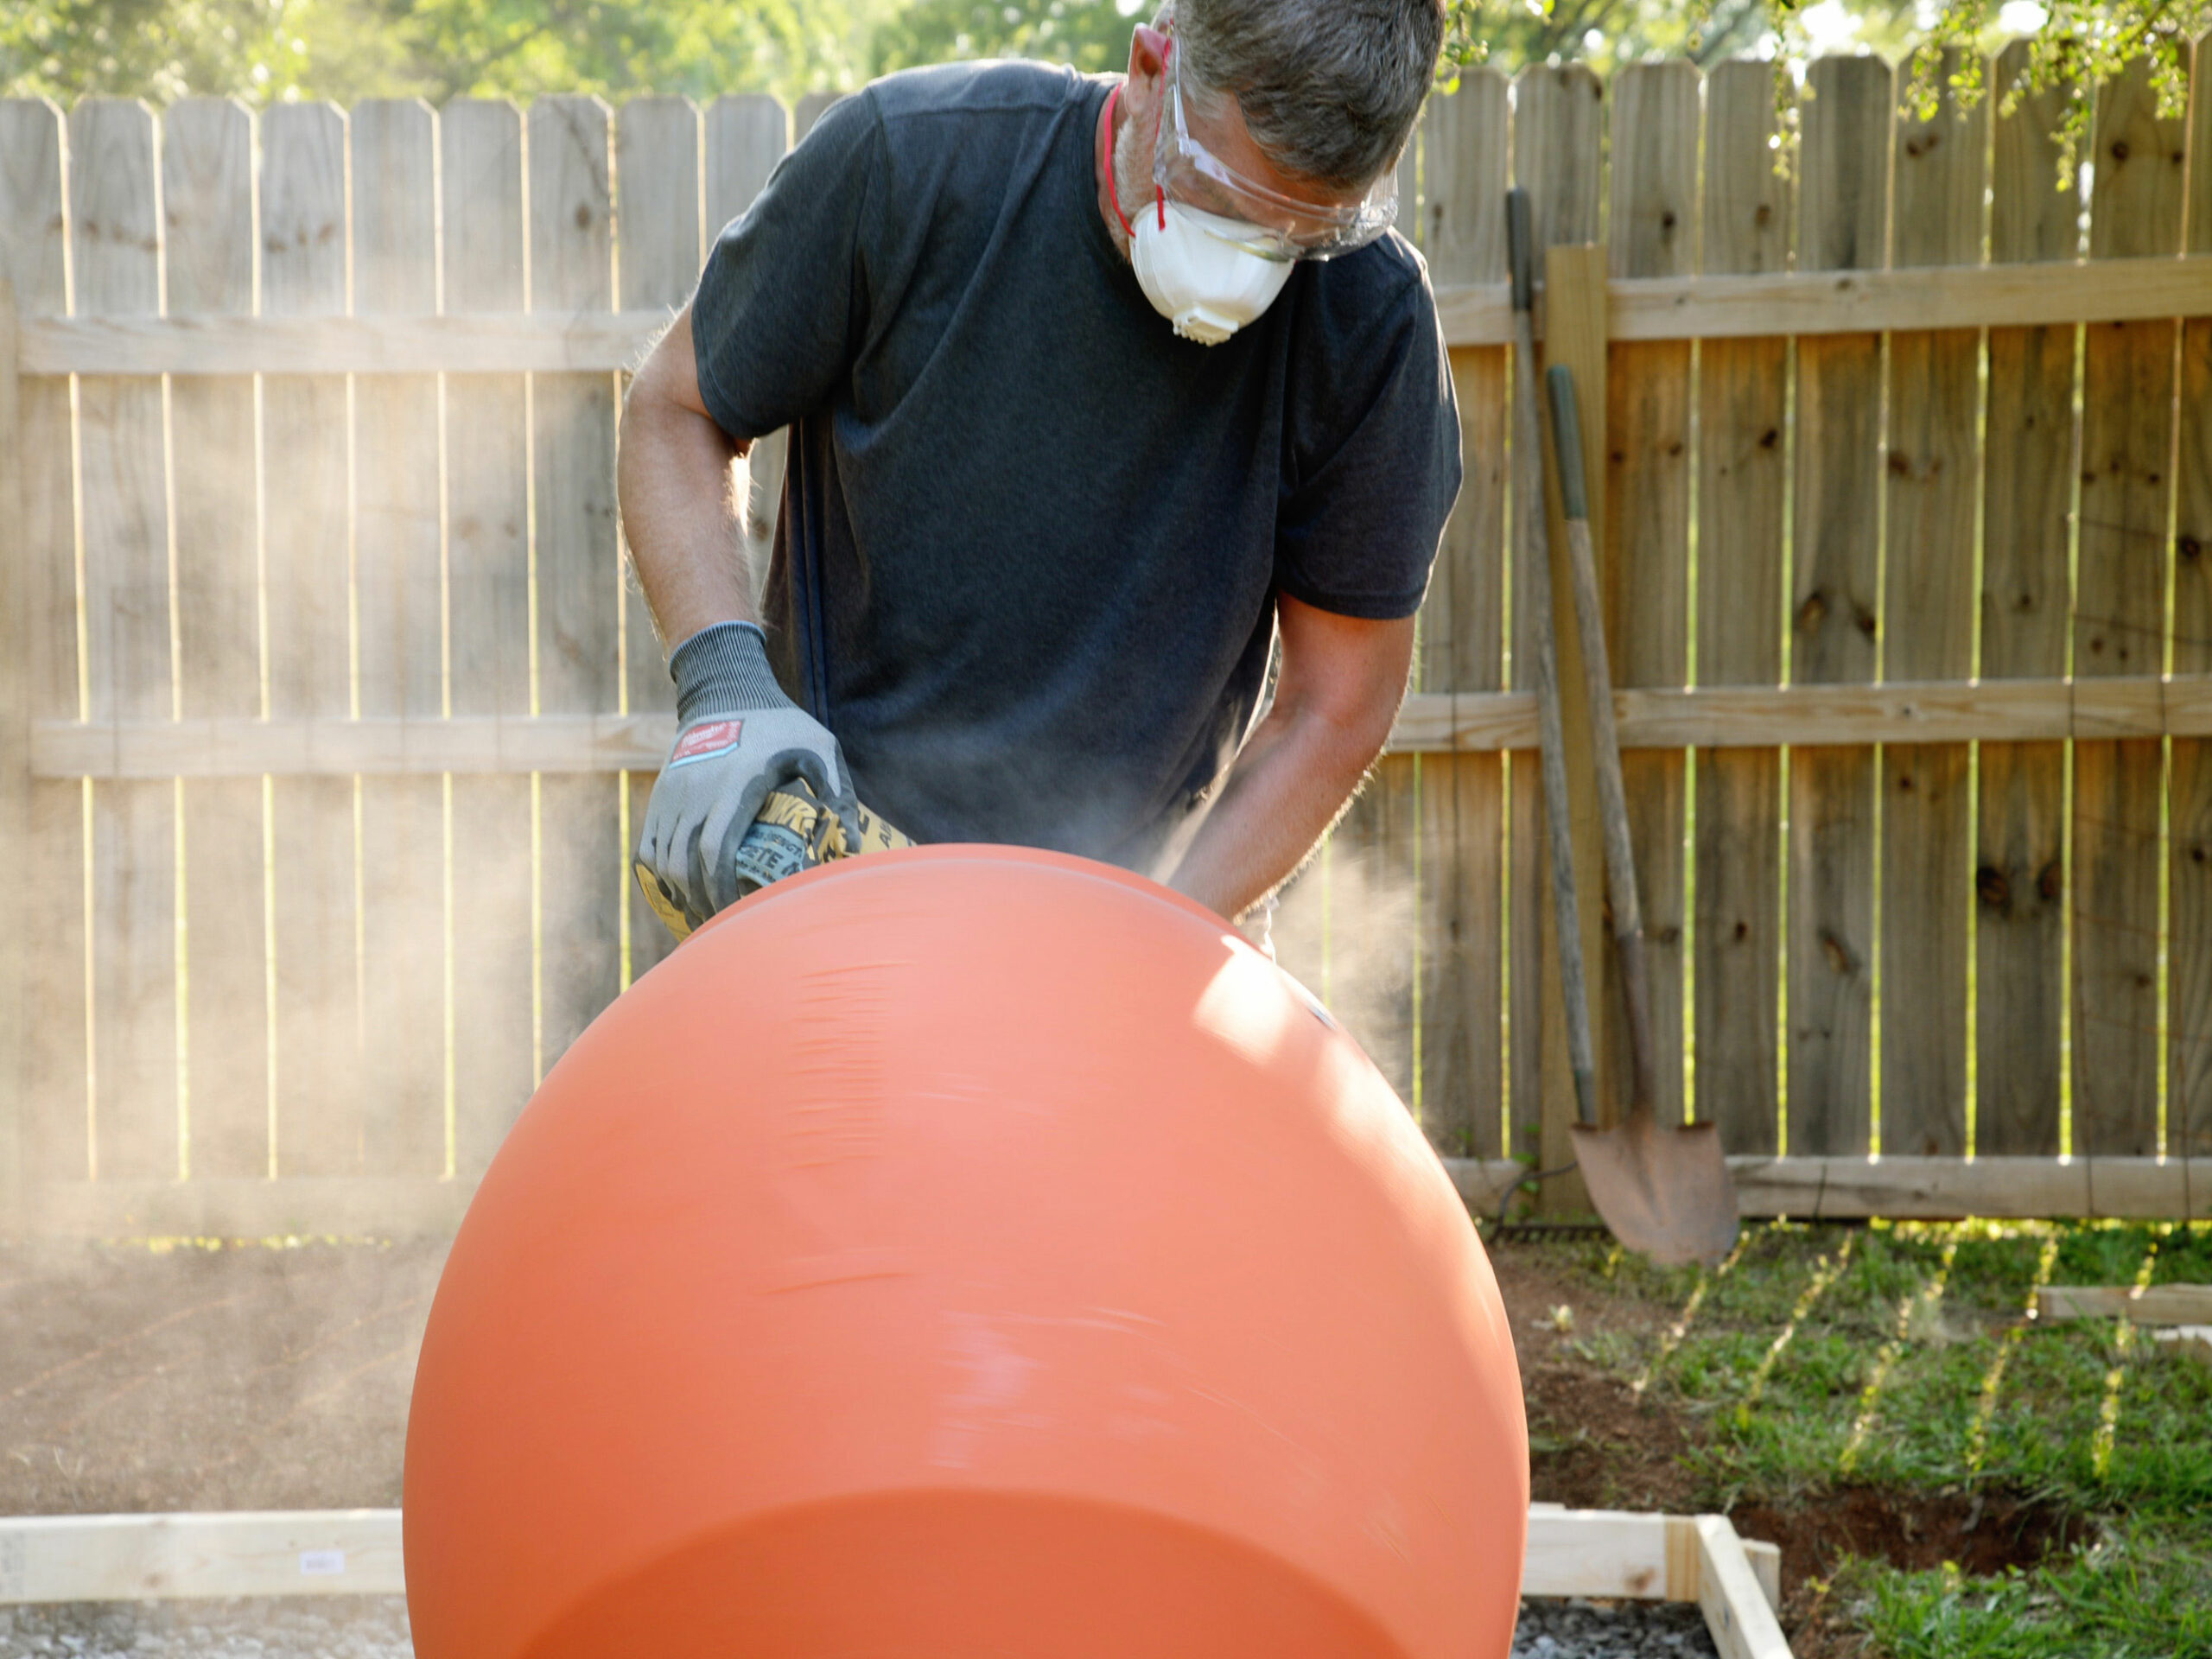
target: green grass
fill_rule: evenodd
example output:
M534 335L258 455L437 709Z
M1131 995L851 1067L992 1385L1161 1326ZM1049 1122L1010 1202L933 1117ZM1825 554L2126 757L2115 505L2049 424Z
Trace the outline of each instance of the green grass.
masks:
M2023 1325L2036 1283L2211 1282L2212 1227L1972 1224L1818 1228L1779 1224L1750 1230L1732 1262L1710 1279L1697 1270L1662 1271L1598 1246L1576 1254L1574 1270L1668 1313L1652 1332L1578 1344L1586 1360L1647 1386L1692 1420L1694 1465L1714 1503L1783 1502L1852 1483L1949 1495L1978 1490L2037 1497L2089 1521L2097 1545L1993 1581L1853 1562L1834 1590L1881 1656L2212 1656L2212 1370L2109 1320Z
M1904 1573L1858 1564L1840 1586L1880 1652L1900 1659L2204 1659L2212 1655L2212 1555L2139 1526L2063 1562L1993 1580L1971 1580L1948 1572Z

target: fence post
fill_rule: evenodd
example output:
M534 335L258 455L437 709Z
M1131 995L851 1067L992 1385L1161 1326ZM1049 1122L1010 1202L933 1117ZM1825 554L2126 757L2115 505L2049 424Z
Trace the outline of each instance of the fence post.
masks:
M26 1002L33 950L23 898L29 858L30 707L29 557L18 530L23 520L20 463L21 442L18 330L13 286L0 276L0 1237L15 1235L22 1219L22 1125L29 1085Z

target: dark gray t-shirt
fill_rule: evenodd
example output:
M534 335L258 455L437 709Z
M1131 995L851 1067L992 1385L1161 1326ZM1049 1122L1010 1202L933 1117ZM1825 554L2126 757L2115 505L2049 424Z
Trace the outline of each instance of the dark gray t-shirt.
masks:
M1033 64L953 65L893 75L832 107L715 244L692 305L699 379L707 409L734 439L794 429L764 619L779 677L838 735L861 799L917 839L1006 842L1057 848L1147 869L1234 756L1262 696L1278 592L1353 618L1399 619L1415 611L1460 474L1456 406L1425 267L1395 234L1332 263L1301 263L1268 313L1219 346L1177 339L1113 244L1096 207L1094 131L1110 82Z

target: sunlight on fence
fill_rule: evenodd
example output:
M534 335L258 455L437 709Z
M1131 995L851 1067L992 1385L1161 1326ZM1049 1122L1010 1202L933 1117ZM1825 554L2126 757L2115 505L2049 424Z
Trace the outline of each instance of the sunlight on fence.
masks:
M2212 99L2166 120L2139 73L2100 90L2090 169L2061 184L2052 97L1916 118L1878 58L1814 63L1794 173L1778 173L1768 65L1471 73L1426 114L1401 189L1451 344L1467 474L1424 609L1416 682L1389 753L1278 918L1283 963L1330 1001L1449 1157L1527 1160L1564 1108L1521 588L1510 578L1503 193L1530 188L1539 244L1605 240L1612 283L1600 550L1661 1040L1662 1116L1712 1118L1738 1155L2105 1161L2118 1172L2212 1153ZM22 603L23 658L0 699L29 757L5 779L4 852L31 897L4 966L28 987L27 1082L7 1136L27 1227L270 1230L260 1204L443 1224L542 1074L596 1012L669 947L627 882L625 850L666 739L671 695L642 601L624 580L611 479L622 368L689 294L708 245L823 104L548 98L533 104L181 105L0 103L0 276L14 291L18 512L0 534ZM766 559L781 461L766 442L744 485L753 568ZM1601 1052L1626 1052L1611 965L1606 964Z

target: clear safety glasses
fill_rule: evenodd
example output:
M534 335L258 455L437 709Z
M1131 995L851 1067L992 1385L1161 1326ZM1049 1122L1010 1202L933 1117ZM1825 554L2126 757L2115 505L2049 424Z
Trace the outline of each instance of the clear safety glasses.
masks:
M1290 197L1239 174L1196 141L1189 130L1180 77L1180 55L1171 48L1168 56L1166 118L1160 122L1154 158L1154 180L1168 198L1233 225L1215 233L1255 253L1278 260L1325 260L1357 250L1381 235L1393 223L1396 205L1395 170L1382 175L1362 201L1332 207Z

